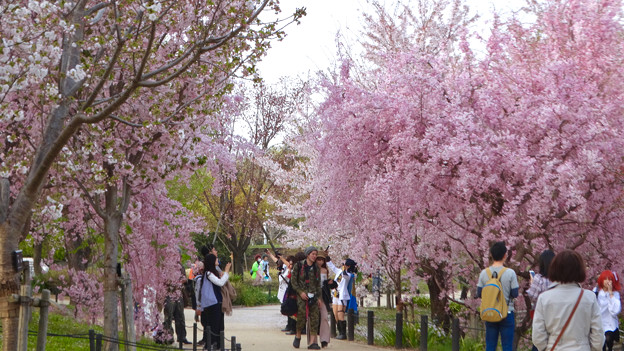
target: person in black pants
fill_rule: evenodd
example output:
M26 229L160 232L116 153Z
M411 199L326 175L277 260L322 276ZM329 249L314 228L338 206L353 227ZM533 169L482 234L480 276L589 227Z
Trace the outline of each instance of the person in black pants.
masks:
M220 332L224 330L224 315L222 311L222 299L221 288L228 280L231 263L227 264L222 273L217 270L217 256L210 254L205 258L204 265L204 273L196 282L197 309L195 313L201 317L201 322L204 329L204 340L208 340L207 332L211 332L210 339L213 348L220 348ZM205 349L211 349L207 342L204 346Z

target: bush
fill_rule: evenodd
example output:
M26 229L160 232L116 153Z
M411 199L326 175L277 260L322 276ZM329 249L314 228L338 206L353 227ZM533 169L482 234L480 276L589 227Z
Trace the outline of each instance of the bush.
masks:
M41 290L46 289L50 290L51 294L57 295L61 292L61 288L67 285L67 283L61 280L60 276L64 275L66 277L68 276L68 272L64 269L65 270L50 270L49 272L34 277L33 282L34 285L39 287Z
M413 303L419 307L429 309L431 305L430 298L426 296L416 296L412 298Z
M440 350L451 350L451 336L444 333L441 328L430 325L428 331L428 349L437 351ZM418 349L420 345L420 323L405 323L403 327L403 338L402 342L404 348L413 348ZM396 335L396 328L383 327L380 332L381 336L376 343L381 346L387 346L391 347L395 345ZM466 338L462 338L460 348L463 351L477 351L484 350L485 346L483 342L477 340Z
M237 293L237 298L233 301L233 305L254 306L279 302L276 296L277 289L271 289L271 295L268 294L268 287L263 285L255 286L250 284L250 282L242 280L240 275L230 275L230 281L234 287Z

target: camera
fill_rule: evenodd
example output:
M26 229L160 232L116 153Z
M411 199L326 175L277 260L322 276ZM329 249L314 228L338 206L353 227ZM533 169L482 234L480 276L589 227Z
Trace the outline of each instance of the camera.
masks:
M317 298L318 297L314 296L312 297L307 300L308 302L308 306L312 306L316 304L317 302Z

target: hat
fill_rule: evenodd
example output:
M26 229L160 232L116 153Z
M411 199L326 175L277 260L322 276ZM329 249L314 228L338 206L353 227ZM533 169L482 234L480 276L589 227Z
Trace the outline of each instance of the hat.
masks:
M347 259L345 262L345 266L355 267L357 264L354 260L350 259Z
M313 246L311 246L307 247L304 251L304 252L307 258L308 255L314 251L317 251L318 253L318 249L317 248Z
M321 258L326 260L327 258L326 253L323 251L318 251L317 257L318 258L316 259Z

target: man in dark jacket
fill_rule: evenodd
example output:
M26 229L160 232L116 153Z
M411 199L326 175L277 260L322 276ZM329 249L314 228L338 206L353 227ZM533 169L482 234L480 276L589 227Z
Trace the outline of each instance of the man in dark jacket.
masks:
M308 318L309 324L306 329L310 332L309 349L313 349L318 350L320 347L317 342L317 332L319 328L320 318L319 306L322 302L321 295L320 271L316 265L316 258L319 251L313 245L304 250L307 259L295 263L292 273L291 282L293 288L297 294L297 302L298 310L297 314L296 335L292 345L296 348L300 348L301 334Z

